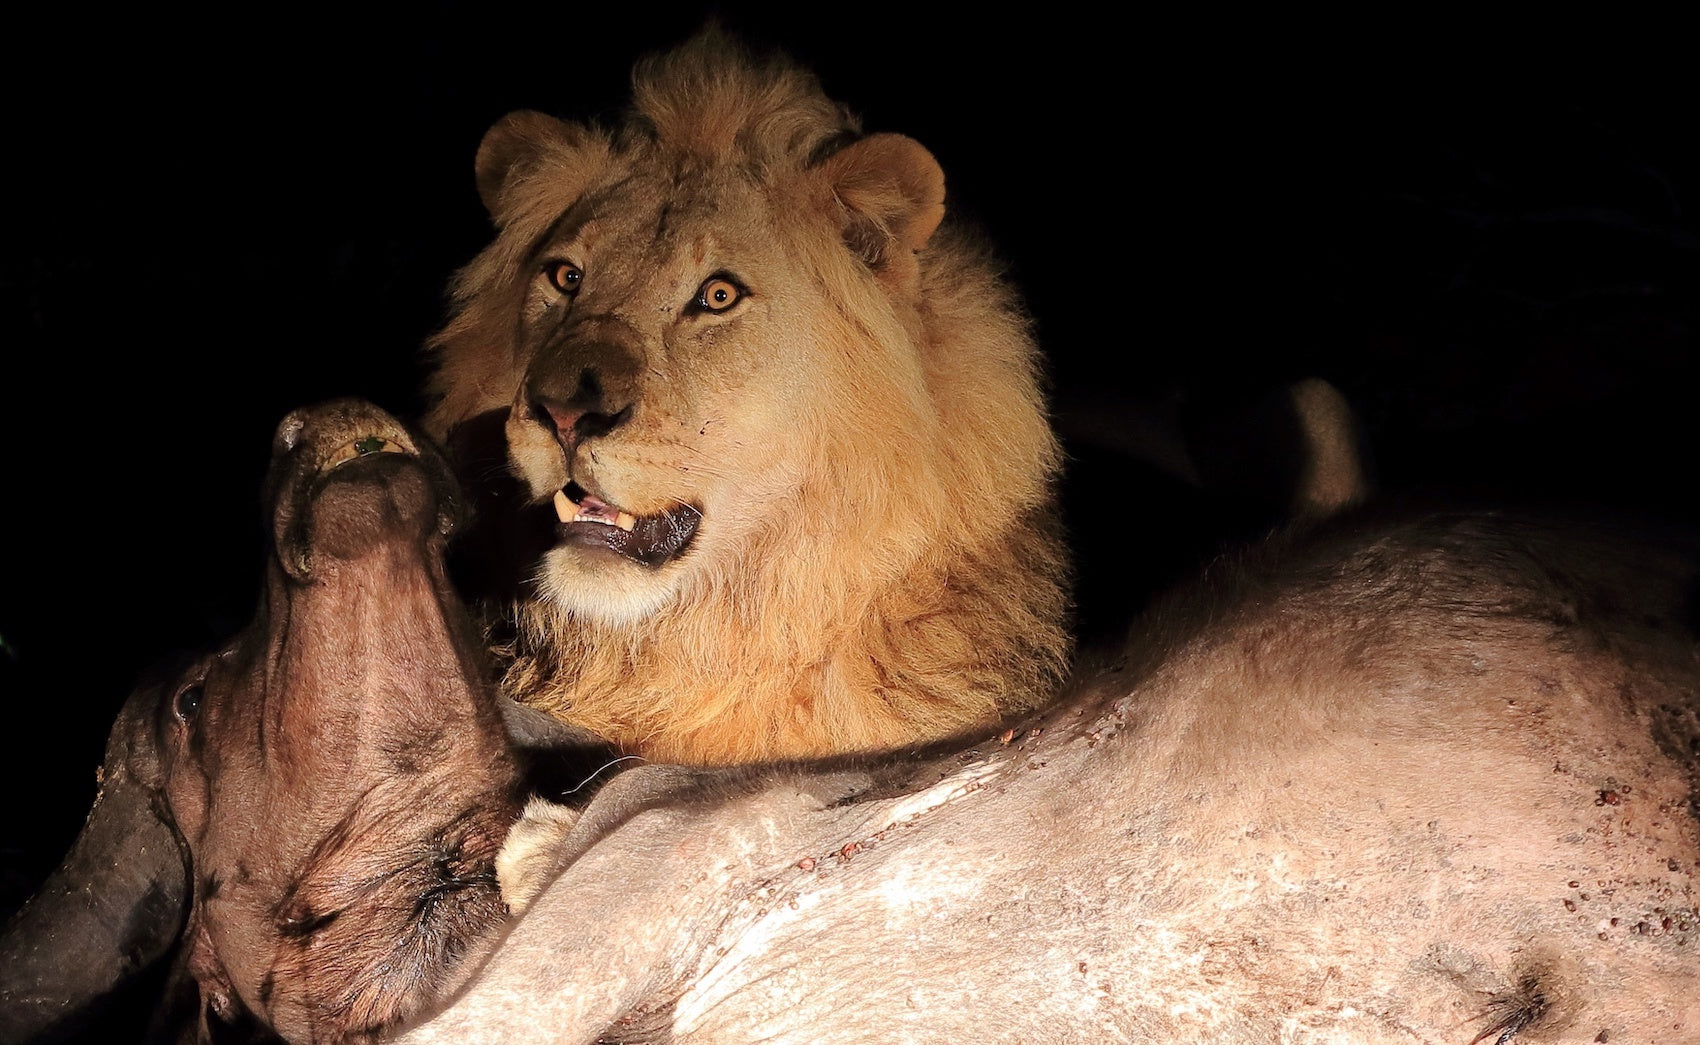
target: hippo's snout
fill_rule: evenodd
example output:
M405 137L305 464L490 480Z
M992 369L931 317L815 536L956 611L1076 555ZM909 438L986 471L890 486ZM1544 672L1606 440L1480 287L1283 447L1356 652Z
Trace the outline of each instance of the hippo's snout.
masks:
M292 412L280 423L274 438L267 497L274 510L273 530L279 562L294 579L305 582L312 574L315 555L355 560L397 537L428 539L434 534L448 535L458 523L460 511L449 466L436 448L372 403L347 398Z
M326 475L307 515L307 541L316 554L341 559L359 559L399 535L424 540L437 529L437 498L417 458L388 454L376 454L343 463Z

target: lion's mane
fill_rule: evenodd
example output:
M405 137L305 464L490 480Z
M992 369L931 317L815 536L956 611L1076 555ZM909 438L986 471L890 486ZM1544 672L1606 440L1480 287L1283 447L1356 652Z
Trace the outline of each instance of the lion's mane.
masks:
M991 254L975 236L944 221L943 182L930 153L900 135L863 135L856 118L824 94L815 76L780 57L757 57L713 30L635 67L631 110L612 128L517 113L492 130L479 150L479 186L499 234L455 279L450 320L429 345L433 371L427 428L452 446L459 425L514 406L526 364L515 323L536 247L577 203L594 195L605 212L634 172L675 172L677 186L718 171L753 180L774 200L772 238L794 258L795 278L822 302L803 326L816 332L797 392L796 459L805 462L777 509L742 536L735 555L693 549L675 566L684 577L659 608L620 620L566 602L540 583L519 600L504 686L512 694L652 759L713 764L891 749L993 728L1003 718L1045 703L1057 688L1070 652L1066 566L1053 491L1061 453L1048 421L1030 323ZM745 465L734 452L717 466L736 476ZM774 483L751 468L747 486Z

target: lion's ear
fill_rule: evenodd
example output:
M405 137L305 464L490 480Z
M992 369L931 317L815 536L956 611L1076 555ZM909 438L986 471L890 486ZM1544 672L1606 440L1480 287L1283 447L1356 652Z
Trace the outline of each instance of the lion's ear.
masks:
M498 226L503 225L513 205L511 190L547 165L568 168L575 166L570 160L589 143L591 135L585 128L534 110L519 110L502 117L484 134L477 151L475 163L476 184L484 206Z
M838 200L846 208L845 242L872 267L907 283L915 271L914 253L925 246L945 216L944 174L932 154L915 140L899 134L875 134L850 144L827 159L822 167Z

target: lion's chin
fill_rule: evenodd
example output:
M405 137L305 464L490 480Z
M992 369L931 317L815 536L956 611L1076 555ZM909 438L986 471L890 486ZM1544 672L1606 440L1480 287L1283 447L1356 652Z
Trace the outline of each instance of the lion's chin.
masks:
M607 550L575 545L558 545L544 556L538 591L544 599L582 619L618 627L631 624L652 616L675 599L680 581L677 571L655 571L641 568Z

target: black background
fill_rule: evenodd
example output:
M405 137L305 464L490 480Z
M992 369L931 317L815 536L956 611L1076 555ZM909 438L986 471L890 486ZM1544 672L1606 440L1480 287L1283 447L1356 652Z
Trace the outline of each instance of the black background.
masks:
M1700 155L1685 72L1663 56L1670 26L1582 32L1563 51L1525 25L1484 37L1479 27L1268 25L1074 15L1066 8L942 15L921 7L811 9L744 4L719 8L729 27L798 56L873 129L910 133L941 159L955 213L986 230L1026 294L1049 357L1057 420L1072 453L1064 506L1080 547L1086 627L1100 630L1215 549L1272 521L1271 506L1232 481L1200 489L1119 451L1126 437L1165 412L1219 436L1280 382L1316 373L1349 394L1370 429L1382 489L1494 501L1556 498L1689 517L1696 289L1700 289ZM262 553L258 490L273 427L292 406L354 393L411 416L419 408L420 342L442 318L442 286L489 235L472 183L471 158L482 131L506 110L529 106L583 118L621 104L632 58L683 38L711 11L705 6L536 4L280 9L274 17L62 6L8 32L3 90L6 177L0 278L5 506L0 532L0 764L24 828L0 838L0 914L20 900L63 851L90 801L106 728L136 673L169 650L211 643L240 626L254 603ZM1260 467L1258 436L1240 441Z

